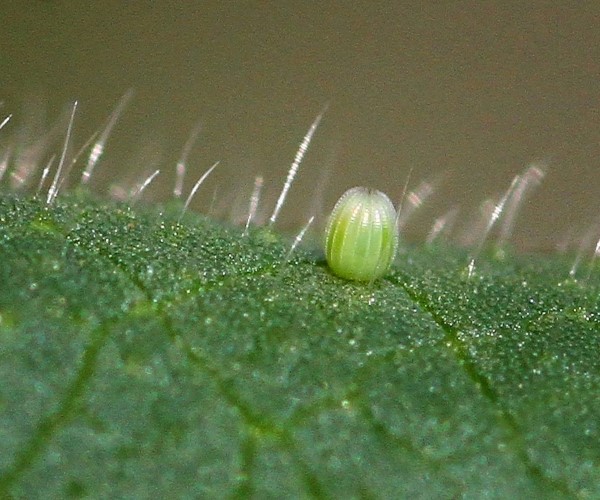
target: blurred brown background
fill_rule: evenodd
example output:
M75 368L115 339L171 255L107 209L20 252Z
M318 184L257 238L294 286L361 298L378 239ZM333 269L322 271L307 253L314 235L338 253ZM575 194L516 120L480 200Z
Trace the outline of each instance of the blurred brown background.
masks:
M584 229L600 215L600 21L600 3L458 2L253 2L0 0L1 31L0 36L0 117L15 113L14 128L35 110L43 110L48 128L75 98L80 102L73 136L79 145L100 125L130 87L136 94L114 131L92 184L104 192L114 180L131 182L155 166L163 171L148 195L163 200L172 189L175 162L190 131L199 119L203 130L190 157L186 191L202 171L218 159L223 162L194 206L207 209L217 185L216 200L246 206L255 174L263 173L270 210L303 134L326 102L330 106L316 135L282 215L282 226L305 221L312 206L312 197L327 171L331 173L324 193L326 210L346 188L359 184L381 188L397 200L409 170L413 167L412 184L444 174L439 189L407 228L413 234L425 236L434 218L457 204L461 209L459 219L465 223L486 197L501 193L532 160L550 160L548 175L519 217L515 239L519 244L548 249L572 227Z

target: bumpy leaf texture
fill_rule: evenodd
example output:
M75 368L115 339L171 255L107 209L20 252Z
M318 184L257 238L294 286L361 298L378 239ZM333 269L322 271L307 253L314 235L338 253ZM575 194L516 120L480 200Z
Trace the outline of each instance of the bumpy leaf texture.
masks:
M191 215L178 225L176 213L139 210L74 198L58 200L50 209L37 200L3 197L0 201L0 497L259 498L539 498L600 497L600 305L597 270L588 280L568 280L568 268L556 258L483 258L471 278L465 273L466 256L449 249L405 249L391 275L370 285L347 282L332 275L317 253L301 251L286 261L289 243L262 229L243 236L240 231Z

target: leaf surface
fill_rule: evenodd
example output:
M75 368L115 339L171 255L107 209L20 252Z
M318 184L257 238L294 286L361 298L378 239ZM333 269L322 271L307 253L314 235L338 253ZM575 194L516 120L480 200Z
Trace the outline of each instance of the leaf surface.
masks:
M0 496L94 497L371 498L559 498L600 496L600 309L597 273L582 281L567 280L568 266L558 258L484 258L471 278L465 273L466 256L451 249L407 248L391 275L370 285L350 283L331 275L318 254L300 250L286 261L289 243L261 229L242 237L241 231L190 215L179 225L178 213L131 209L73 197L59 200L50 209L37 200L3 197L0 210Z

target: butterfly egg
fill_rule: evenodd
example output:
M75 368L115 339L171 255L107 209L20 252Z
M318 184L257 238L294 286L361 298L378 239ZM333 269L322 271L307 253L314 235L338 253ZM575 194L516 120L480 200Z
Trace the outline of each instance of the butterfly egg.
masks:
M354 187L345 192L337 202L328 220L325 235L325 252L328 265L335 274L346 279L362 281L372 281L387 273L395 257L398 244L398 233L396 223L396 210L387 195L379 191L363 187Z

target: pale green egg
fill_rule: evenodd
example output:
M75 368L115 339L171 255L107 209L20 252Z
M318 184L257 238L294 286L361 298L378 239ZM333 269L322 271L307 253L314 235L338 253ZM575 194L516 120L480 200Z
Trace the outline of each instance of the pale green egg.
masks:
M384 275L389 269L395 257L398 244L398 233L396 221L396 210L387 195L379 191L363 187L354 187L343 194L336 204L329 218L325 233L325 255L330 268L336 275L348 279L362 281L372 281Z

